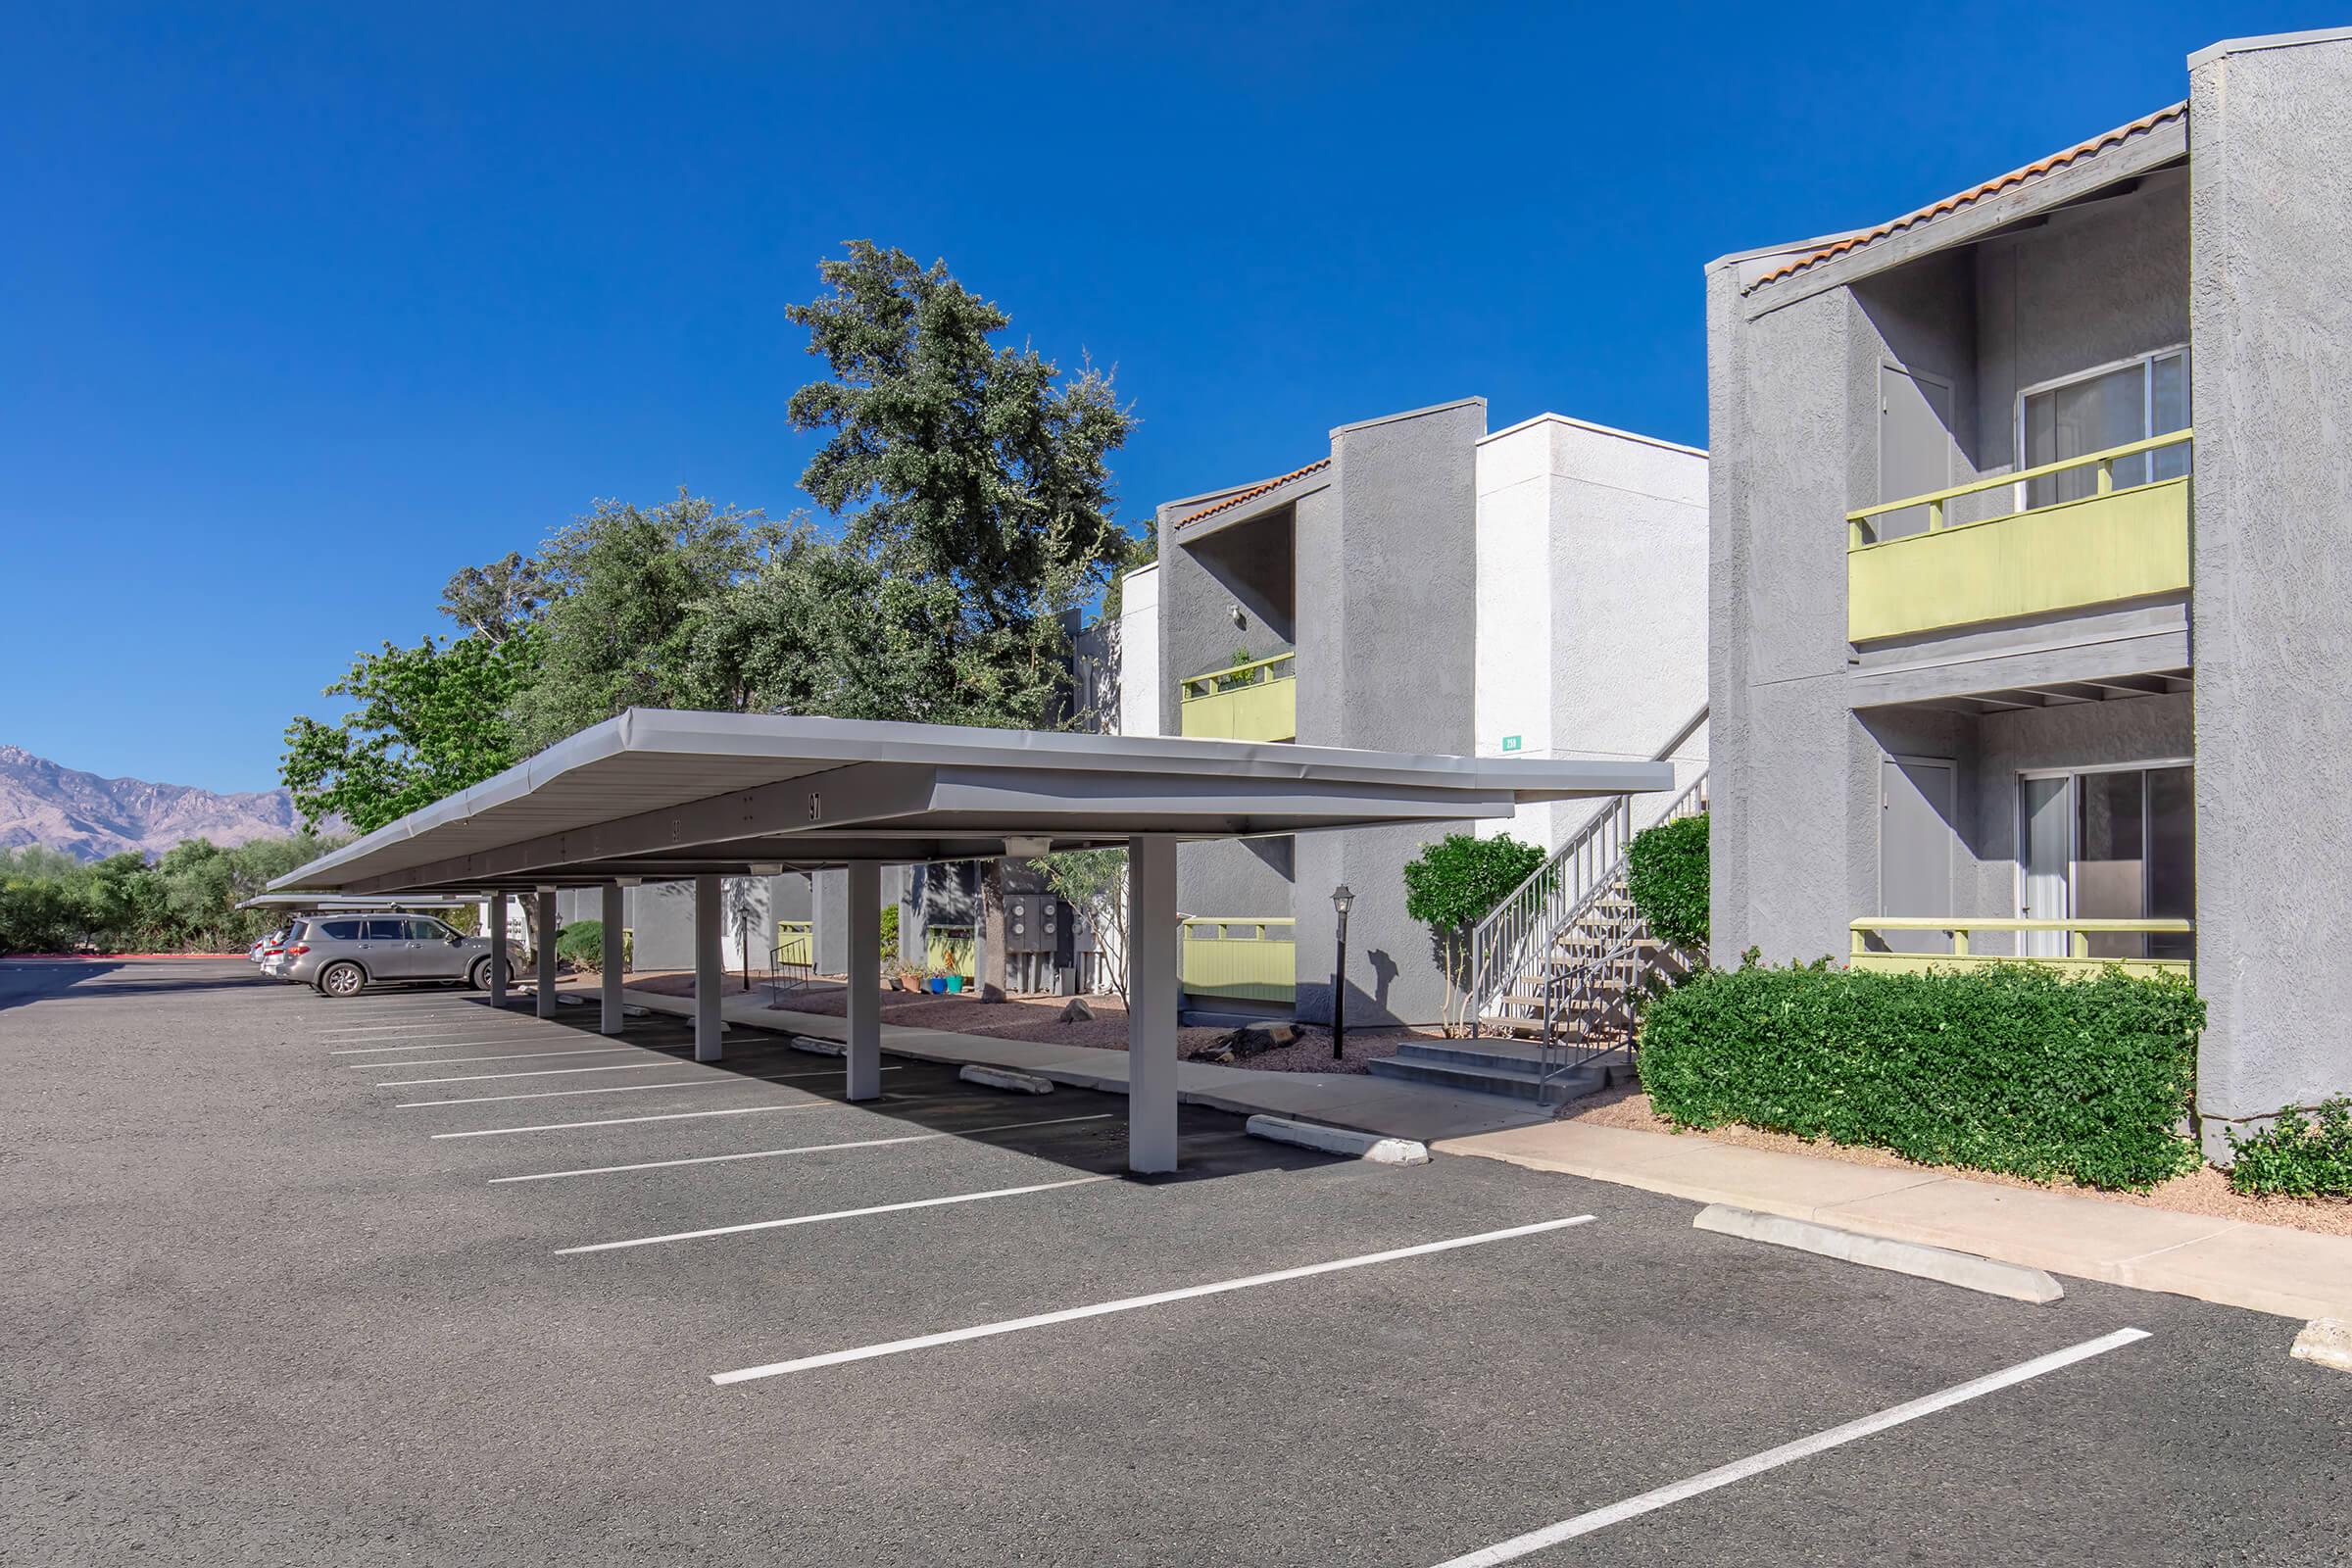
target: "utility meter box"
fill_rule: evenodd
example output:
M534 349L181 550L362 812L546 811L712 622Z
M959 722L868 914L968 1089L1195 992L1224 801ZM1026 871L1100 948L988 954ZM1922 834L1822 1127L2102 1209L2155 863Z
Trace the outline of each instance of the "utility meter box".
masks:
M1056 950L1060 920L1060 901L1053 895L1042 893L1008 893L1005 897L1005 950L1008 955L1027 954L1052 954Z

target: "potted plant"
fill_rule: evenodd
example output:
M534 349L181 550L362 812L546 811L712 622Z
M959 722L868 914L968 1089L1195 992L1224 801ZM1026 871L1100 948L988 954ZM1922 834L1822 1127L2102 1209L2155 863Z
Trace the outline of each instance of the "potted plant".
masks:
M925 987L930 993L937 995L945 995L949 988L949 978L945 971L936 967L928 971L924 981Z

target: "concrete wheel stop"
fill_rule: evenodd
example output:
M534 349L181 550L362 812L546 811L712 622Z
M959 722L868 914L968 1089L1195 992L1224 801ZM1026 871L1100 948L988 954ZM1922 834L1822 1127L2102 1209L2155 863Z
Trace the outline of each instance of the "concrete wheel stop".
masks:
M2034 1304L2050 1304L2063 1298L2063 1288L2045 1271L1949 1250L1841 1230L1826 1225L1711 1202L1693 1219L1695 1229L1806 1251L1871 1267L1902 1273Z

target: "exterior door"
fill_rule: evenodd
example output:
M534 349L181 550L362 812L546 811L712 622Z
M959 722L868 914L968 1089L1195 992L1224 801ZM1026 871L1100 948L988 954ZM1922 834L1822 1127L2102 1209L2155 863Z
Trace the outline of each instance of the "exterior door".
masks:
M1883 364L1880 372L1880 453L1878 501L1882 503L1945 489L1953 482L1953 389L1947 381ZM1885 539L1922 532L1927 528L1927 509L1922 507L1883 515L1876 520L1877 538Z
M1955 766L1950 760L1886 758L1882 764L1882 805L1880 842L1880 914L1894 917L1949 916L1954 912L1955 807ZM1886 947L1894 952L1948 953L1949 940L1936 933L1885 933Z

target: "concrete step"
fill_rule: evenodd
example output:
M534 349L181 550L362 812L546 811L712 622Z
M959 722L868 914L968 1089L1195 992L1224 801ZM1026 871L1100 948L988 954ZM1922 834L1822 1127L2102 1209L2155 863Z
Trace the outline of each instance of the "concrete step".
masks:
M1533 1043L1483 1036L1479 1038L1416 1040L1401 1045L1396 1055L1404 1059L1494 1068L1504 1070L1528 1070L1541 1059L1541 1048Z
M1538 1060L1534 1046L1522 1045L1520 1056L1498 1049L1508 1042L1456 1042L1408 1046L1396 1056L1372 1060L1366 1066L1371 1075L1541 1102L1558 1102L1595 1093L1630 1073L1630 1059L1622 1048L1544 1081L1537 1070ZM1488 1060L1448 1059L1451 1055L1476 1056L1480 1045L1486 1045Z

